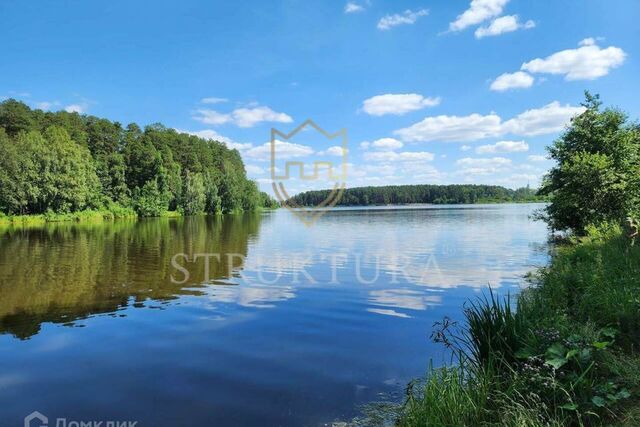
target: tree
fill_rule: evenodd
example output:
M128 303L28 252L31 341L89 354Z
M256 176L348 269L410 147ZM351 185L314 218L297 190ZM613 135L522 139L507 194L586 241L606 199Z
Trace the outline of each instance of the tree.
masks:
M129 199L130 191L127 185L126 178L126 165L123 154L117 153L96 156L96 171L102 186L102 192L106 199L125 205L129 204Z
M0 181L2 181L2 209L9 213L43 213L49 210L56 212L69 212L94 207L99 204L100 186L90 154L87 149L79 146L72 141L64 129L57 127L51 127L45 133L44 137L38 132L20 133L15 140L7 142L6 137L1 144L0 151L3 159L0 163Z
M627 115L620 110L609 108L601 111L601 103L598 96L594 96L586 92L585 112L571 120L571 125L561 137L557 139L549 149L550 157L557 162L545 178L539 194L551 196L551 201L543 215L553 230L570 230L580 235L588 225L606 221L620 221L632 212L637 212L640 200L640 130L636 124L629 123Z
M46 146L37 147L37 151L41 176L40 177L42 211L51 210L55 212L70 212L98 206L99 202L100 185L90 153L86 148L80 146L71 140L65 129L53 126L45 131Z
M21 156L18 150L18 145L8 138L4 130L0 127L0 212L12 214L23 214L27 212L29 201L35 199L34 190L34 185L37 175L31 158L26 152Z
M0 103L0 211L4 213L41 213L45 211L65 212L114 203L130 206L136 205L143 214L157 213L161 210L183 208L182 204L187 203L187 211L217 213L253 209L260 205L260 195L247 178L239 151L228 149L224 143L177 132L160 124L153 124L142 130L135 124L129 124L124 130L119 123L91 116L62 111L50 112L30 109L26 104L13 100ZM182 197L185 189L191 192L188 196Z
M34 130L35 124L29 108L26 104L12 99L10 99L0 104L0 127L4 128L6 132L9 136L15 136L22 132L27 132L31 130Z
M156 178L145 183L142 188L135 188L133 199L134 208L138 214L143 217L156 217L160 216L167 211L168 205L168 196L166 192L161 189Z
M214 184L210 183L206 189L206 194L205 211L209 214L218 214L222 213L222 200L218 193L218 187Z
M204 212L206 205L206 199L205 188L201 174L187 172L183 180L183 185L180 203L180 210L185 215L196 215Z

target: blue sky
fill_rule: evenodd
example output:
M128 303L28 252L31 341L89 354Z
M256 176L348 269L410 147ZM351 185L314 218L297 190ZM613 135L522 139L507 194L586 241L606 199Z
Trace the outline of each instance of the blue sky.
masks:
M180 130L221 138L241 151L250 176L258 180L264 189L270 188L267 144L272 126L288 132L309 117L328 130L348 129L349 141L349 186L406 183L493 183L513 187L536 183L550 164L541 157L571 115L578 112L584 89L599 93L607 105L621 106L634 118L640 118L638 95L640 20L640 3L636 0L533 0L314 1L310 0L264 1L56 1L3 0L0 4L0 36L4 46L0 63L0 98L14 97L40 109L69 109L128 123L161 123ZM324 140L283 141L281 158L305 161L340 153ZM303 189L294 182L290 191Z

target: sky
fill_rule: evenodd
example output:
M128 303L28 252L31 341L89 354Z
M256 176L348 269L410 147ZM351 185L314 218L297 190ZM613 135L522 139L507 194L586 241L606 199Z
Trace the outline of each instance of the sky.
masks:
M557 138L571 117L580 112L585 90L600 94L604 104L623 108L634 119L640 118L638 87L640 72L640 2L636 0L399 0L167 1L47 1L1 0L0 5L0 38L3 48L0 60L0 99L17 98L37 109L74 111L143 126L158 122L180 131L220 140L241 152L248 173L266 192L271 189L270 142L272 128L288 133L309 118L329 132L347 129L347 187L370 185L475 183L503 185L509 187L536 186L551 164L544 148ZM340 145L309 130L276 142L279 172L286 161L343 161ZM288 188L291 194L308 188L304 182L292 178ZM307 184L327 188L327 183Z

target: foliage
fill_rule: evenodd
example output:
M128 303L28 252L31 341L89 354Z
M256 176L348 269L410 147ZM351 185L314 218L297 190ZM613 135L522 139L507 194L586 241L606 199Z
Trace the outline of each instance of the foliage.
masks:
M411 389L399 425L469 425L494 424L520 426L565 425L600 425L606 422L624 423L627 418L637 420L635 413L629 409L640 395L640 358L634 351L640 344L640 302L637 298L640 293L640 248L631 246L616 228L605 230L592 228L592 234L558 250L549 266L532 278L533 284L517 297L518 311L513 311L508 298L501 300L493 292L471 304L465 311L466 323L461 327L447 319L438 324L433 337L453 349L458 361L453 367L431 370L425 386L419 391Z
M133 198L134 208L139 215L143 217L158 217L168 210L168 206L170 194L159 185L157 180L153 179L145 183L141 189L137 188L135 189Z
M183 188L181 193L180 210L184 215L195 215L205 212L206 195L204 183L201 174L187 172L187 173L183 181Z
M255 183L247 179L242 159L237 151L229 149L223 143L177 132L158 124L149 125L143 129L132 123L123 128L120 123L75 113L32 110L25 104L14 100L0 102L0 212L10 215L15 215L75 212L91 208L101 209L116 203L127 208L134 208L142 215L160 215L168 209L180 210L186 214L232 212L256 209L273 202L260 194Z
M601 103L598 96L593 96L587 92L584 104L585 112L573 119L571 125L560 138L556 140L549 149L551 158L556 161L556 166L550 170L539 193L551 196L551 204L545 209L544 217L552 228L558 230L569 230L583 235L587 226L605 221L619 221L631 214L639 212L640 200L640 128L637 124L629 122L627 115L622 111L610 108L601 111Z
M356 206L429 203L434 204L459 204L544 201L544 197L536 195L536 191L528 187L513 190L498 186L478 185L392 185L377 187L361 187L346 189L338 204L344 206ZM303 206L312 206L320 204L329 194L330 190L321 190L302 192L291 199L292 204Z
M10 226L14 227L33 226L40 226L47 223L56 222L99 222L121 218L137 218L137 213L132 209L111 202L107 208L99 210L88 210L78 211L71 213L56 213L49 211L44 214L32 215L7 215L0 213L0 226Z

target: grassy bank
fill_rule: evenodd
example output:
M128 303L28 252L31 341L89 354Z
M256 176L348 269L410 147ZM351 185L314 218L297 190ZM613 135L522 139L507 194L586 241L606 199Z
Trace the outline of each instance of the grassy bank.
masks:
M5 215L0 212L0 225L9 226L34 226L56 222L95 222L125 218L137 218L136 212L132 209L115 205L106 209L96 210L85 210L72 213L49 213L34 215Z
M466 426L489 425L519 426L602 425L637 426L640 420L640 246L632 246L618 228L610 227L604 230L589 229L588 236L557 248L550 265L532 277L532 286L510 302L491 293L465 307L465 324L456 324L447 320L437 325L433 338L447 346L454 352L456 360L451 366L432 370L424 381L411 385L397 424L401 426Z

